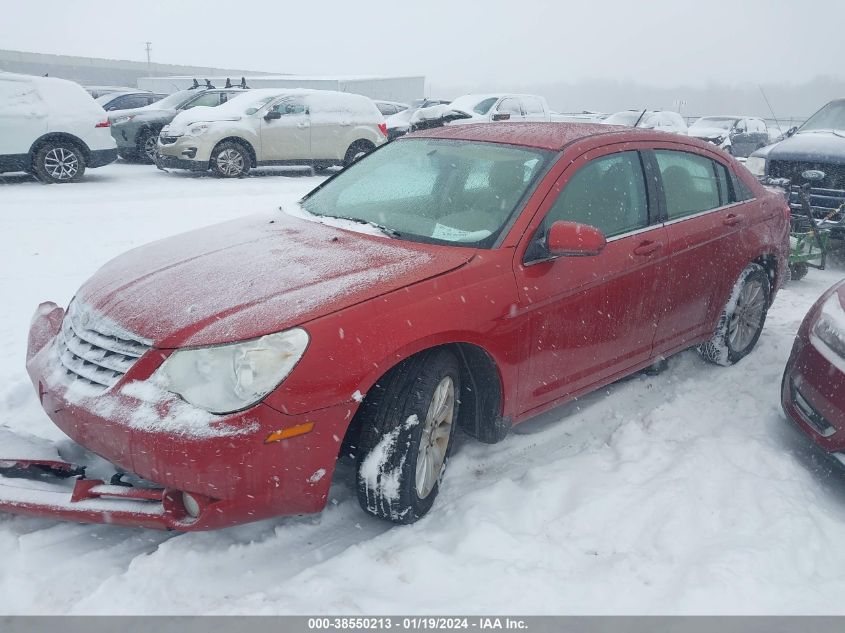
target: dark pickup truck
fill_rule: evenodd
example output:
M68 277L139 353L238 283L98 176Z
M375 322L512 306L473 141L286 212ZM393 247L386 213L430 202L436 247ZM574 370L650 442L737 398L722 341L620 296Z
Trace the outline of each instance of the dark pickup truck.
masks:
M805 182L801 174L808 170L823 171L824 177L813 182L810 194L810 202L814 215L819 219L828 220L832 238L845 239L845 98L829 102L801 126L788 131L785 139L756 151L747 159L746 166L755 176L764 181L776 181L783 179L790 181L789 201L792 208L800 208L797 188Z

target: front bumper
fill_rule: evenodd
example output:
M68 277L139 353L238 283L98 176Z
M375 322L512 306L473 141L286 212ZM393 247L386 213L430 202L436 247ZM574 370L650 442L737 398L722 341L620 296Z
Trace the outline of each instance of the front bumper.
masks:
M809 339L808 335L802 332L796 340L782 380L781 399L784 412L818 445L827 452L834 454L845 451L845 376Z
M180 158L175 156L165 155L158 153L155 160L156 166L162 169L181 169L193 171L207 171L209 167L208 161L198 161L185 158Z
M132 473L159 486L156 500L128 500L107 495L75 501L67 490L27 494L0 477L0 510L81 521L190 531L218 528L275 516L316 512L324 507L341 441L355 408L344 403L297 416L286 415L262 403L242 412L221 416L205 415L178 398L145 400L142 388L169 351L152 348L115 385L99 395L92 395L67 376L57 358L56 339L64 314L60 307L44 304L32 323L26 367L46 413L71 439L115 465L121 471ZM313 423L310 432L276 442L264 443L271 432ZM184 491L200 500L201 511L197 517L190 517L181 501ZM0 462L12 461L26 456L0 456ZM206 420L197 427L197 418Z

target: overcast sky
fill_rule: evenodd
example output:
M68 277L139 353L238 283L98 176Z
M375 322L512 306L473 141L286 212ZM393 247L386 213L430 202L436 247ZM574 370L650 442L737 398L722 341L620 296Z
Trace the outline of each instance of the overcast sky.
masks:
M4 1L0 23L0 48L98 57L145 60L144 41L152 41L152 61L302 74L331 74L426 75L431 94L461 92L461 87L495 89L591 79L628 81L664 87L683 85L703 87L710 83L772 83L782 79L800 82L821 74L841 78L845 72L845 2L838 0L789 1L785 0L675 0L544 2L538 0L428 1L299 0L289 1L141 0L103 3L83 0L41 0L25 3Z

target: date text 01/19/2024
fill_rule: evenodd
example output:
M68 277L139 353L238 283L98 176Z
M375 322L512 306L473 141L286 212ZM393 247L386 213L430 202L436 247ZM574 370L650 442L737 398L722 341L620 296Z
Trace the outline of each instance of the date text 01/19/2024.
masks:
M389 617L368 617L308 618L308 630L388 630L392 629L403 630L514 630L527 630L527 624L524 619L507 617L438 617L428 616L395 618Z

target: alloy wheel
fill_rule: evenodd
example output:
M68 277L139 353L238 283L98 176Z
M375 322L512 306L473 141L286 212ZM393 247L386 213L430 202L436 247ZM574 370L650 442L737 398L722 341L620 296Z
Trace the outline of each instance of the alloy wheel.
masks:
M757 334L761 327L763 315L766 307L766 297L763 287L763 282L758 279L751 279L745 284L740 292L736 306L731 316L728 328L728 341L733 350L740 352L748 346Z
M417 456L415 481L417 493L420 499L424 499L431 493L439 478L442 470L451 436L455 407L455 389L453 380L450 376L446 376L441 379L434 392L424 423Z
M155 135L150 135L144 140L143 150L146 155L151 161L155 162L157 151L157 139Z
M226 149L219 153L216 159L217 169L226 176L236 176L242 173L244 169L244 158L242 154L236 150L232 149Z
M44 158L44 168L48 175L55 180L60 181L65 181L73 178L77 175L79 168L79 162L76 153L69 149L62 147L56 147L47 152Z

